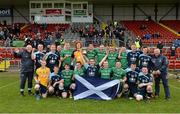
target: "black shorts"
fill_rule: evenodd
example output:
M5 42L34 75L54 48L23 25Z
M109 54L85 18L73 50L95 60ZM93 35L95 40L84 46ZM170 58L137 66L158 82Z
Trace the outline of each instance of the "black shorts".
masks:
M135 94L138 92L137 85L133 84L128 84L130 93L133 97L134 95Z
M64 86L64 90L62 91L67 92L71 89L70 88L71 84Z
M147 86L143 86L145 87L138 88L138 94L142 95L144 98L146 96L147 90L146 91Z
M42 95L43 94L47 93L47 89L48 91L47 87L41 84L40 83L40 87L39 91Z
M59 84L56 84L54 88L54 92L59 91Z

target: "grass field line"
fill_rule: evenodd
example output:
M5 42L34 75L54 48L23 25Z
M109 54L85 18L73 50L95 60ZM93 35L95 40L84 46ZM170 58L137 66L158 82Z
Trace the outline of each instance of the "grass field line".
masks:
M176 89L180 90L180 87L174 86L176 85L169 84L169 86L175 89Z
M2 89L15 84L20 81L16 81L14 82L0 87L0 89Z

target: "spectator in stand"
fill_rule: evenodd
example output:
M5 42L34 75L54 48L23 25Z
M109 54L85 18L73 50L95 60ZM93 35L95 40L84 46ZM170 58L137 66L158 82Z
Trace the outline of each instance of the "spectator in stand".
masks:
M144 38L147 39L147 40L152 38L152 35L149 33L148 33L144 35Z
M9 31L7 27L4 27L3 30L4 32L4 34L5 40L9 34Z
M143 24L140 26L140 30L144 30L148 27L147 26Z
M44 42L39 34L38 37L37 35L33 41L33 48L36 48L37 50L38 45L41 44L44 46Z
M15 33L18 37L20 34L20 27L18 23L15 27Z
M57 31L55 34L56 38L59 39L60 39L62 35L60 31Z
M171 52L171 56L175 56L176 52L176 47L175 49L174 43L170 48Z
M46 36L46 40L45 38L44 41L45 47L49 45L51 45L52 41L51 37L52 38L49 34L47 38Z
M135 41L136 48L139 49L142 47L142 42L140 37L138 36Z
M14 23L10 29L12 30L10 30L12 34L16 34L15 27Z
M160 49L161 54L162 52L162 50L164 46L162 42L163 41L159 41L157 45L157 48Z
M0 40L5 39L4 36L5 38L4 34L4 32L1 26L0 29Z
M176 39L173 43L175 48L176 48L180 47L180 40L178 39Z
M130 50L131 50L131 40L129 38L126 43L126 48Z
M160 33L159 32L155 32L152 36L154 38L159 38L160 37Z
M8 37L7 36L5 43L5 47L10 47L11 45L11 39Z
M25 46L30 45L32 45L32 40L29 36L25 35L24 37L25 41Z

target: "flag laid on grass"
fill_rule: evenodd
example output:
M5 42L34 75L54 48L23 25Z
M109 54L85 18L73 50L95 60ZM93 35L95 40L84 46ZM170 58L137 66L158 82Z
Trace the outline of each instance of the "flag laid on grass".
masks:
M119 89L120 83L120 81L118 80L113 80L103 79L96 77L83 77L76 75L75 78L76 88L74 92L74 100L84 99L86 98L90 99L105 100L112 100L117 94Z

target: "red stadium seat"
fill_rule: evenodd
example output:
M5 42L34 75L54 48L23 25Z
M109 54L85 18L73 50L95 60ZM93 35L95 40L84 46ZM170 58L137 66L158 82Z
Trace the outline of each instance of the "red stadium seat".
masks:
M168 64L169 68L170 69L174 69L175 67L175 65L174 60L169 60L169 66Z
M2 58L6 58L6 53L0 53L0 55Z
M180 63L175 63L175 68L176 70L180 70Z
M170 56L170 57L171 60L175 60L176 58L176 56Z

